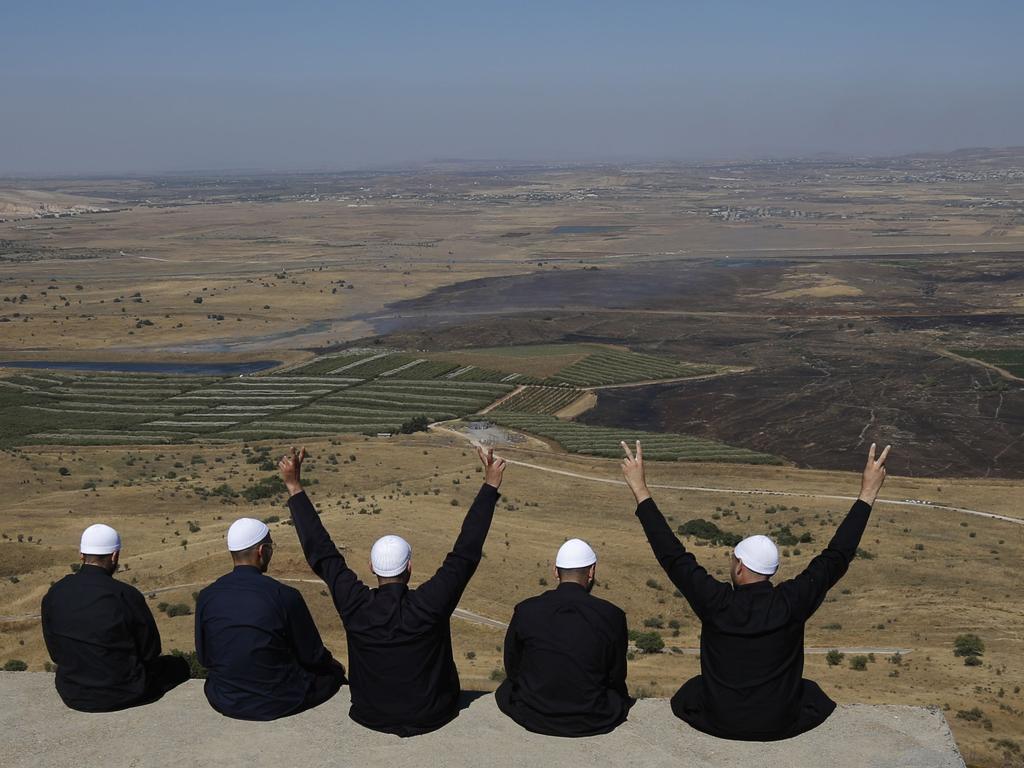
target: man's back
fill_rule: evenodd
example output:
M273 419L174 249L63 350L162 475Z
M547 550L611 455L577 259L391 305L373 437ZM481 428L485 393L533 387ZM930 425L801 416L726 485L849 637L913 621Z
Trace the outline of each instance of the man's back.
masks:
M242 565L202 590L197 600L196 621L196 646L199 660L208 670L205 692L212 706L223 714L242 719L267 720L287 715L301 707L313 675L302 665L311 666L329 657L320 640L301 595L298 591L263 574L255 567Z
M155 623L142 594L132 586L116 580L106 571L94 565L83 565L77 574L66 576L51 587L42 602L42 622L44 638L51 657L57 664L56 687L64 702L72 708L85 711L107 711L128 706L144 697L146 688L145 662L155 659L160 655L160 639Z
M529 730L550 735L581 736L608 732L624 720L631 702L625 684L628 637L625 614L617 606L593 596L580 584L565 580L558 588L526 600L516 606L505 641L505 665L507 676L495 695L502 711Z
M484 483L466 517L457 541L438 571L417 589L409 589L405 583L386 583L373 590L360 581L332 541L304 491L288 499L294 525L308 562L329 588L347 633L352 719L372 729L407 736L435 730L456 716L460 686L451 646L450 617L479 562L498 496L497 489Z
M784 583L775 588L769 580L735 587L722 583L731 593L717 609L703 616L700 641L702 678L705 695L702 701L707 720L718 723L740 724L752 734L776 734L798 719L803 687L804 645L804 612L792 602ZM833 707L822 701L826 716Z
M450 720L460 692L460 683L452 652L449 615L437 612L404 584L392 583L370 590L362 604L343 615L348 645L353 719L372 728L403 731L401 724L412 713L417 724L409 731L431 730Z
M701 730L729 738L763 740L785 738L817 726L834 710L835 705L815 683L803 679L804 625L820 605L827 592L848 569L872 508L862 501L856 502L826 549L798 576L774 587L768 580L736 586L714 579L679 542L650 498L638 505L637 512L654 553L671 580L677 586L702 622L701 649L701 675L688 681L671 700L674 713Z

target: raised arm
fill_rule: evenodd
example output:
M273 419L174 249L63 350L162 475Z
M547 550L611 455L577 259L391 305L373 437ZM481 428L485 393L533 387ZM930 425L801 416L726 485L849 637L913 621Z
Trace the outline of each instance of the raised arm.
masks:
M795 578L778 586L794 598L794 604L806 620L818 609L827 593L846 572L855 555L869 518L872 506L883 483L886 475L885 465L891 446L887 446L876 459L876 446L873 442L869 450L868 459L863 474L860 494L826 548L810 562L806 569Z
M278 465L283 480L289 492L288 507L303 552L311 568L328 586L336 607L343 619L369 595L369 589L347 565L345 559L331 539L313 505L301 486L301 466L306 454L304 447L298 453L292 447L290 455L285 455Z
M485 451L477 445L477 451L485 471L485 480L464 520L462 528L453 548L435 574L415 590L417 602L422 609L437 617L450 615L457 605L482 556L482 550L493 516L494 509L499 497L498 489L501 484L506 463L503 459L493 456L493 450Z
M702 617L726 599L730 592L730 587L714 578L699 564L693 554L689 553L673 532L652 498L646 484L641 442L637 440L635 456L625 442L621 443L626 455L622 465L623 474L638 504L636 512L655 556L668 577L687 600L697 615Z

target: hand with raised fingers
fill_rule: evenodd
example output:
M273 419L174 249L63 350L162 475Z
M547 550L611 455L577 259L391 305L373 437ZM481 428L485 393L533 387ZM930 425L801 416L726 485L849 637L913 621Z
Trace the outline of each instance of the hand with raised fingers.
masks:
M635 455L626 442L622 440L621 445L625 453L625 457L622 463L622 472L627 484L630 488L638 504L651 497L646 483L642 449L641 443L638 439L635 443Z
M281 476L288 490L290 495L295 495L303 491L301 483L301 465L306 456L306 450L303 446L298 452L293 446L288 454L287 454L279 461L278 466Z
M506 461L502 458L494 456L493 447L486 450L480 445L476 445L476 450L484 468L485 478L485 483L497 489L500 487L506 465Z
M887 445L876 459L876 444L872 443L869 450L867 462L863 472L861 490L858 498L868 504L873 505L886 477L885 463L888 457L891 446Z

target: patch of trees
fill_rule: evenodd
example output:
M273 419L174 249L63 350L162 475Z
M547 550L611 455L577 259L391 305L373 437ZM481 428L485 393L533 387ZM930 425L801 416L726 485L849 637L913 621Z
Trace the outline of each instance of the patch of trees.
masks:
M687 522L677 528L678 535L690 536L707 541L715 545L726 546L735 546L743 539L740 535L722 530L713 522L698 518Z
M965 666L980 666L982 662L980 657L984 654L985 646L983 641L977 634L971 633L965 633L957 636L954 640L954 656L964 658L964 662Z

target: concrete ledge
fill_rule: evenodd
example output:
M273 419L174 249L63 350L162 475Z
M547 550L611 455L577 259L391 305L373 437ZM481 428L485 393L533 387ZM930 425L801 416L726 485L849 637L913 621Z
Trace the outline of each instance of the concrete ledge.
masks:
M644 699L633 708L629 721L611 734L584 739L563 739L539 736L523 730L499 713L490 694L478 695L453 723L435 733L406 740L364 729L347 718L348 689L315 710L271 723L248 723L222 717L207 706L200 681L190 681L154 704L113 714L82 714L66 709L54 691L52 675L41 673L0 673L0 731L3 735L4 768L110 764L135 768L276 765L310 768L346 766L520 766L569 765L761 768L826 765L830 768L906 767L911 768L965 768L943 713L939 710L904 706L842 705L820 729L783 742L753 743L723 741L695 731L673 717L666 700Z

